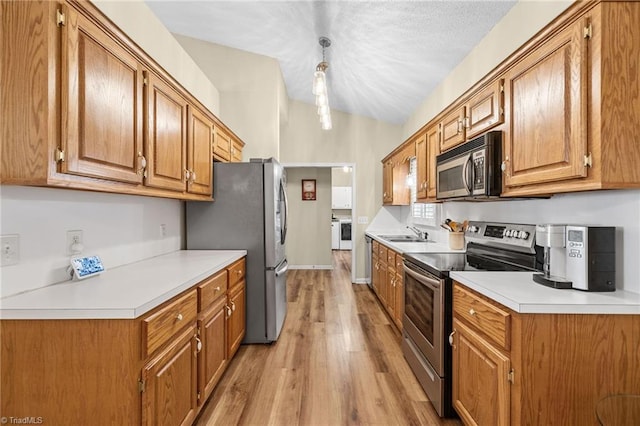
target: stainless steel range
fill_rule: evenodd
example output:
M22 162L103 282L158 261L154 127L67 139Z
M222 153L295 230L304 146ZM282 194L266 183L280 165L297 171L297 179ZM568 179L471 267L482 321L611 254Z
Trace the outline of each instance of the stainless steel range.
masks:
M451 349L446 340L452 329L452 281L449 277L449 271L538 271L542 269L543 256L540 248L535 245L535 225L513 224L489 222L470 222L465 236L468 243L466 254L442 253L404 253L405 310L403 321L403 332L402 347L404 355L413 371L439 415L445 417L454 416L451 398L452 377L452 360Z

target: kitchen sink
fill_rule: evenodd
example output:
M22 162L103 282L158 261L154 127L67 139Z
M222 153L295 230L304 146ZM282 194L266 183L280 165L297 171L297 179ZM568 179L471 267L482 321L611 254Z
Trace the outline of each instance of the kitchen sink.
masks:
M427 240L421 239L415 236L409 235L380 235L379 237L390 242L427 242Z

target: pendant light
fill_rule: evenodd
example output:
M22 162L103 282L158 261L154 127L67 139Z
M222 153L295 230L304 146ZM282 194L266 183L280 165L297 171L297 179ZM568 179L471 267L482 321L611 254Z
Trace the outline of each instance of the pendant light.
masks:
M328 97L326 78L326 71L330 65L325 60L325 49L331 45L331 40L326 37L319 37L319 43L322 48L322 61L318 64L314 73L312 91L315 96L315 100L322 130L330 130L332 126Z

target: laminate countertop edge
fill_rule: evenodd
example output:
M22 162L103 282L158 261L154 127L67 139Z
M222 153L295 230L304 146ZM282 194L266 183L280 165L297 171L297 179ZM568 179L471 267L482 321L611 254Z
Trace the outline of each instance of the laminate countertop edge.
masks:
M0 319L5 320L108 319L135 319L197 284L204 279L227 267L247 254L247 250L180 250L108 270L97 276L78 281L67 281L7 297L0 300Z
M617 290L613 292L588 292L572 289L556 289L544 286L533 281L532 272L451 271L450 277L461 284L518 313L547 314L627 314L636 315L640 314L640 294L622 290Z

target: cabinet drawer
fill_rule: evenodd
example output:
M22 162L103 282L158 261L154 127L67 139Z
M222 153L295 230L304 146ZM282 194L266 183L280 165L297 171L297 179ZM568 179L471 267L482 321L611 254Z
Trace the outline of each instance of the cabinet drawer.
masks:
M465 289L456 283L453 292L453 303L454 317L462 319L505 349L509 351L510 347L511 321L509 312L496 306Z
M188 324L196 321L197 311L197 294L196 290L191 290L185 294L147 317L143 321L143 347L145 351L145 357L152 353L166 342L177 332Z
M225 269L208 278L198 285L197 292L198 290L198 310L199 312L203 311L211 305L218 297L223 296L226 292L228 283L227 272Z
M246 266L245 257L232 264L228 269L229 275L228 282L230 288L235 284L240 281L245 277L246 270Z
M396 252L392 250L389 249L388 251L387 260L389 267L394 268L395 268L396 260Z
M386 263L387 259L388 251L387 247L386 247L381 244L379 246L379 254L380 260Z

